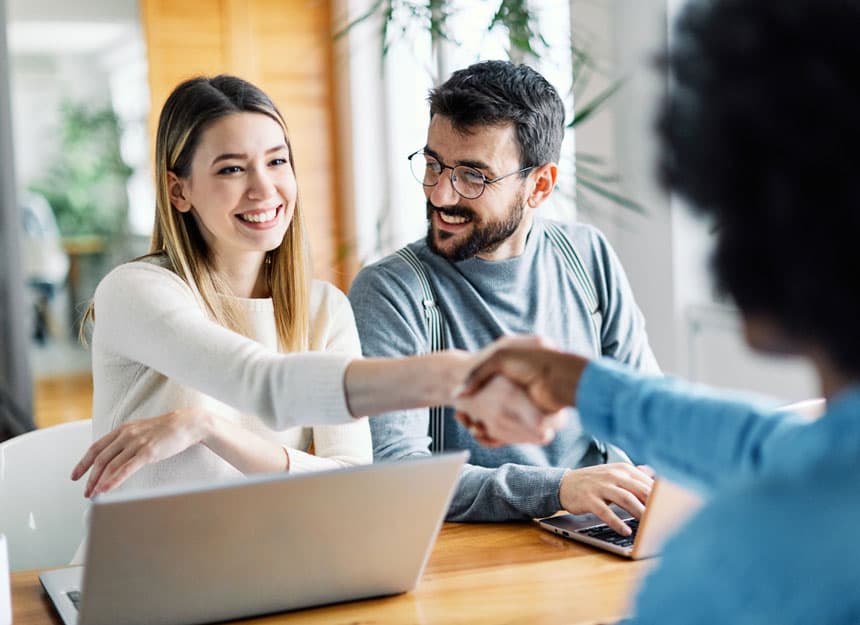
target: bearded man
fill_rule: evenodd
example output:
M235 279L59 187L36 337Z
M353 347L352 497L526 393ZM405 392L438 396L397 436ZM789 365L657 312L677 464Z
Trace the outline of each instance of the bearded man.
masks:
M594 357L608 356L647 373L660 373L645 332L644 321L618 259L600 232L583 224L558 224L537 217L536 210L549 198L555 186L564 127L564 106L554 86L529 66L489 60L456 72L442 85L429 93L430 121L425 146L409 156L412 173L425 190L428 236L362 270L349 291L365 356L372 357L412 355L445 348L478 350L504 335L526 333L548 337L558 348ZM461 477L447 517L453 521L501 521L549 516L560 510L576 513L593 513L610 522L613 503L639 516L653 483L648 469L634 466L620 449L606 445L581 429L575 412L548 446L516 445L493 449L480 446L454 418L450 407L390 413L371 422L375 460L400 460L446 450L469 449L471 458Z

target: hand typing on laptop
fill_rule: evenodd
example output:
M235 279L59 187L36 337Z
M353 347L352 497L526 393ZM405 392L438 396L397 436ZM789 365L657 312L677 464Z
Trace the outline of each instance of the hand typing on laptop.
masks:
M642 517L645 505L653 486L653 476L647 467L638 467L624 463L613 463L581 468L567 471L561 483L559 498L562 508L572 514L593 514L597 516L611 528L623 536L629 536L632 529L611 509L610 504L616 504L638 519Z

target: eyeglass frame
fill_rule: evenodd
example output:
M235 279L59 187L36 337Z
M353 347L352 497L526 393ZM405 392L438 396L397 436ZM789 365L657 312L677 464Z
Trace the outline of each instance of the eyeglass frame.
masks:
M426 184L415 176L414 170L413 175L422 186L430 188L437 186L445 169L450 169L452 173L449 177L451 182L452 189L461 197L465 199L472 200L480 198L486 189L488 184L493 184L511 176L529 171L539 166L535 165L529 166L516 171L493 178L488 178L479 170L471 166L465 165L450 166L442 162L439 158L432 154L426 152L424 148L420 148L406 157L410 164L410 170L412 170L411 164L414 157L420 154L431 157L441 166L436 183L432 184ZM480 193L473 197L469 197L460 192L455 185L453 178L455 168L461 167L476 172L482 180L482 187Z

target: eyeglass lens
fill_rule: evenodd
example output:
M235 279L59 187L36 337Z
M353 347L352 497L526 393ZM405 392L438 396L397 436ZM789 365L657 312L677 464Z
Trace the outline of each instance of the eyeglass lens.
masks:
M477 170L464 166L457 166L452 169L451 176L451 184L459 194L468 199L475 198L482 194L484 186L484 176ZM421 153L417 153L410 158L410 164L413 175L423 186L434 186L438 183L444 168L438 160L429 155Z

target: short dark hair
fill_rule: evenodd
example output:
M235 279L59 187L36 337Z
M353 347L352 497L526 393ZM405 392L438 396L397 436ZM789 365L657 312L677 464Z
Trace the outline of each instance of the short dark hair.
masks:
M660 169L664 182L712 219L718 233L712 263L720 290L732 296L744 314L764 314L797 339L821 346L845 372L860 373L860 140L860 4L855 0L707 0L691 2L679 18L669 64L674 82L660 115L659 130L662 145Z
M541 165L548 162L558 162L564 131L564 106L555 88L540 74L530 67L505 61L484 61L454 72L446 82L429 92L430 118L438 114L450 119L456 130L469 133L482 126L514 124L520 151L520 163L522 168Z

